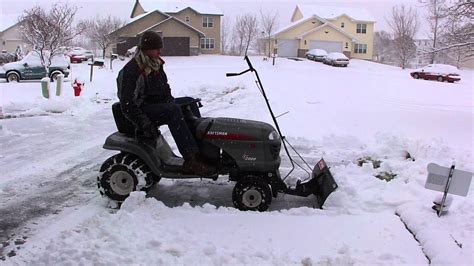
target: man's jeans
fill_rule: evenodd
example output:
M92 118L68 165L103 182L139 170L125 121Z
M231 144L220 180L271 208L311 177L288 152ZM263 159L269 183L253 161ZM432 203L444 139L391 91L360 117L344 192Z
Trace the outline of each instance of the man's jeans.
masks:
M186 159L197 153L199 150L197 144L188 127L184 120L182 111L180 106L174 103L159 103L155 104L149 104L143 107L142 108L143 112L148 116L150 120L160 125L167 124L173 137L182 156Z

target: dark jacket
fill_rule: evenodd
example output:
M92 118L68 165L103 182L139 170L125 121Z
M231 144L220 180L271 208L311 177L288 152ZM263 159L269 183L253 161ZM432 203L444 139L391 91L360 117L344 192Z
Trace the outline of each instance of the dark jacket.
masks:
M133 58L122 68L118 75L117 79L118 97L120 101L123 114L137 127L142 128L151 122L141 109L142 106L146 103L163 103L171 101L172 97L166 74L163 68L164 61L160 59L162 62L159 72L152 72L146 77L144 71L140 69L135 59Z

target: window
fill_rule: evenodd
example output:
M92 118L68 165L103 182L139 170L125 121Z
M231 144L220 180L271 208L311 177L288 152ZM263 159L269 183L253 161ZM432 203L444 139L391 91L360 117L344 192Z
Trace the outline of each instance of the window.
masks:
M207 49L209 50L214 49L215 45L215 39L213 38L201 38L201 49Z
M204 28L212 28L213 26L214 20L213 22L213 17L203 17L202 22L203 22L202 25Z
M357 28L356 31L357 33L361 33L365 34L367 30L367 24L357 24Z
M344 22L341 22L341 28L344 28L345 26Z
M355 44L354 47L354 53L365 54L367 53L367 44Z
M185 22L188 23L190 23L190 17L188 16L185 17Z
M345 43L345 48L348 48L348 42Z

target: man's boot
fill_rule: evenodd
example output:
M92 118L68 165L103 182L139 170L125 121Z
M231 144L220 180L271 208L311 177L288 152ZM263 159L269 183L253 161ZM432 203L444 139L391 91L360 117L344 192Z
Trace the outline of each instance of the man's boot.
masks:
M186 159L183 165L183 172L186 174L194 174L200 176L204 176L206 177L215 175L217 172L217 168L209 164L204 160L197 154L195 154L188 158Z

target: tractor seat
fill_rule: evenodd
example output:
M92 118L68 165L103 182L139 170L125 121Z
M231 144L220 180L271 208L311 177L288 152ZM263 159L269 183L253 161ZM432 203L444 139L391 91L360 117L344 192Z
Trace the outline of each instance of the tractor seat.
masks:
M136 130L135 126L125 117L121 109L121 107L120 102L117 102L112 105L112 110L114 118L117 128L119 132L131 137L139 136L142 135L142 132Z

